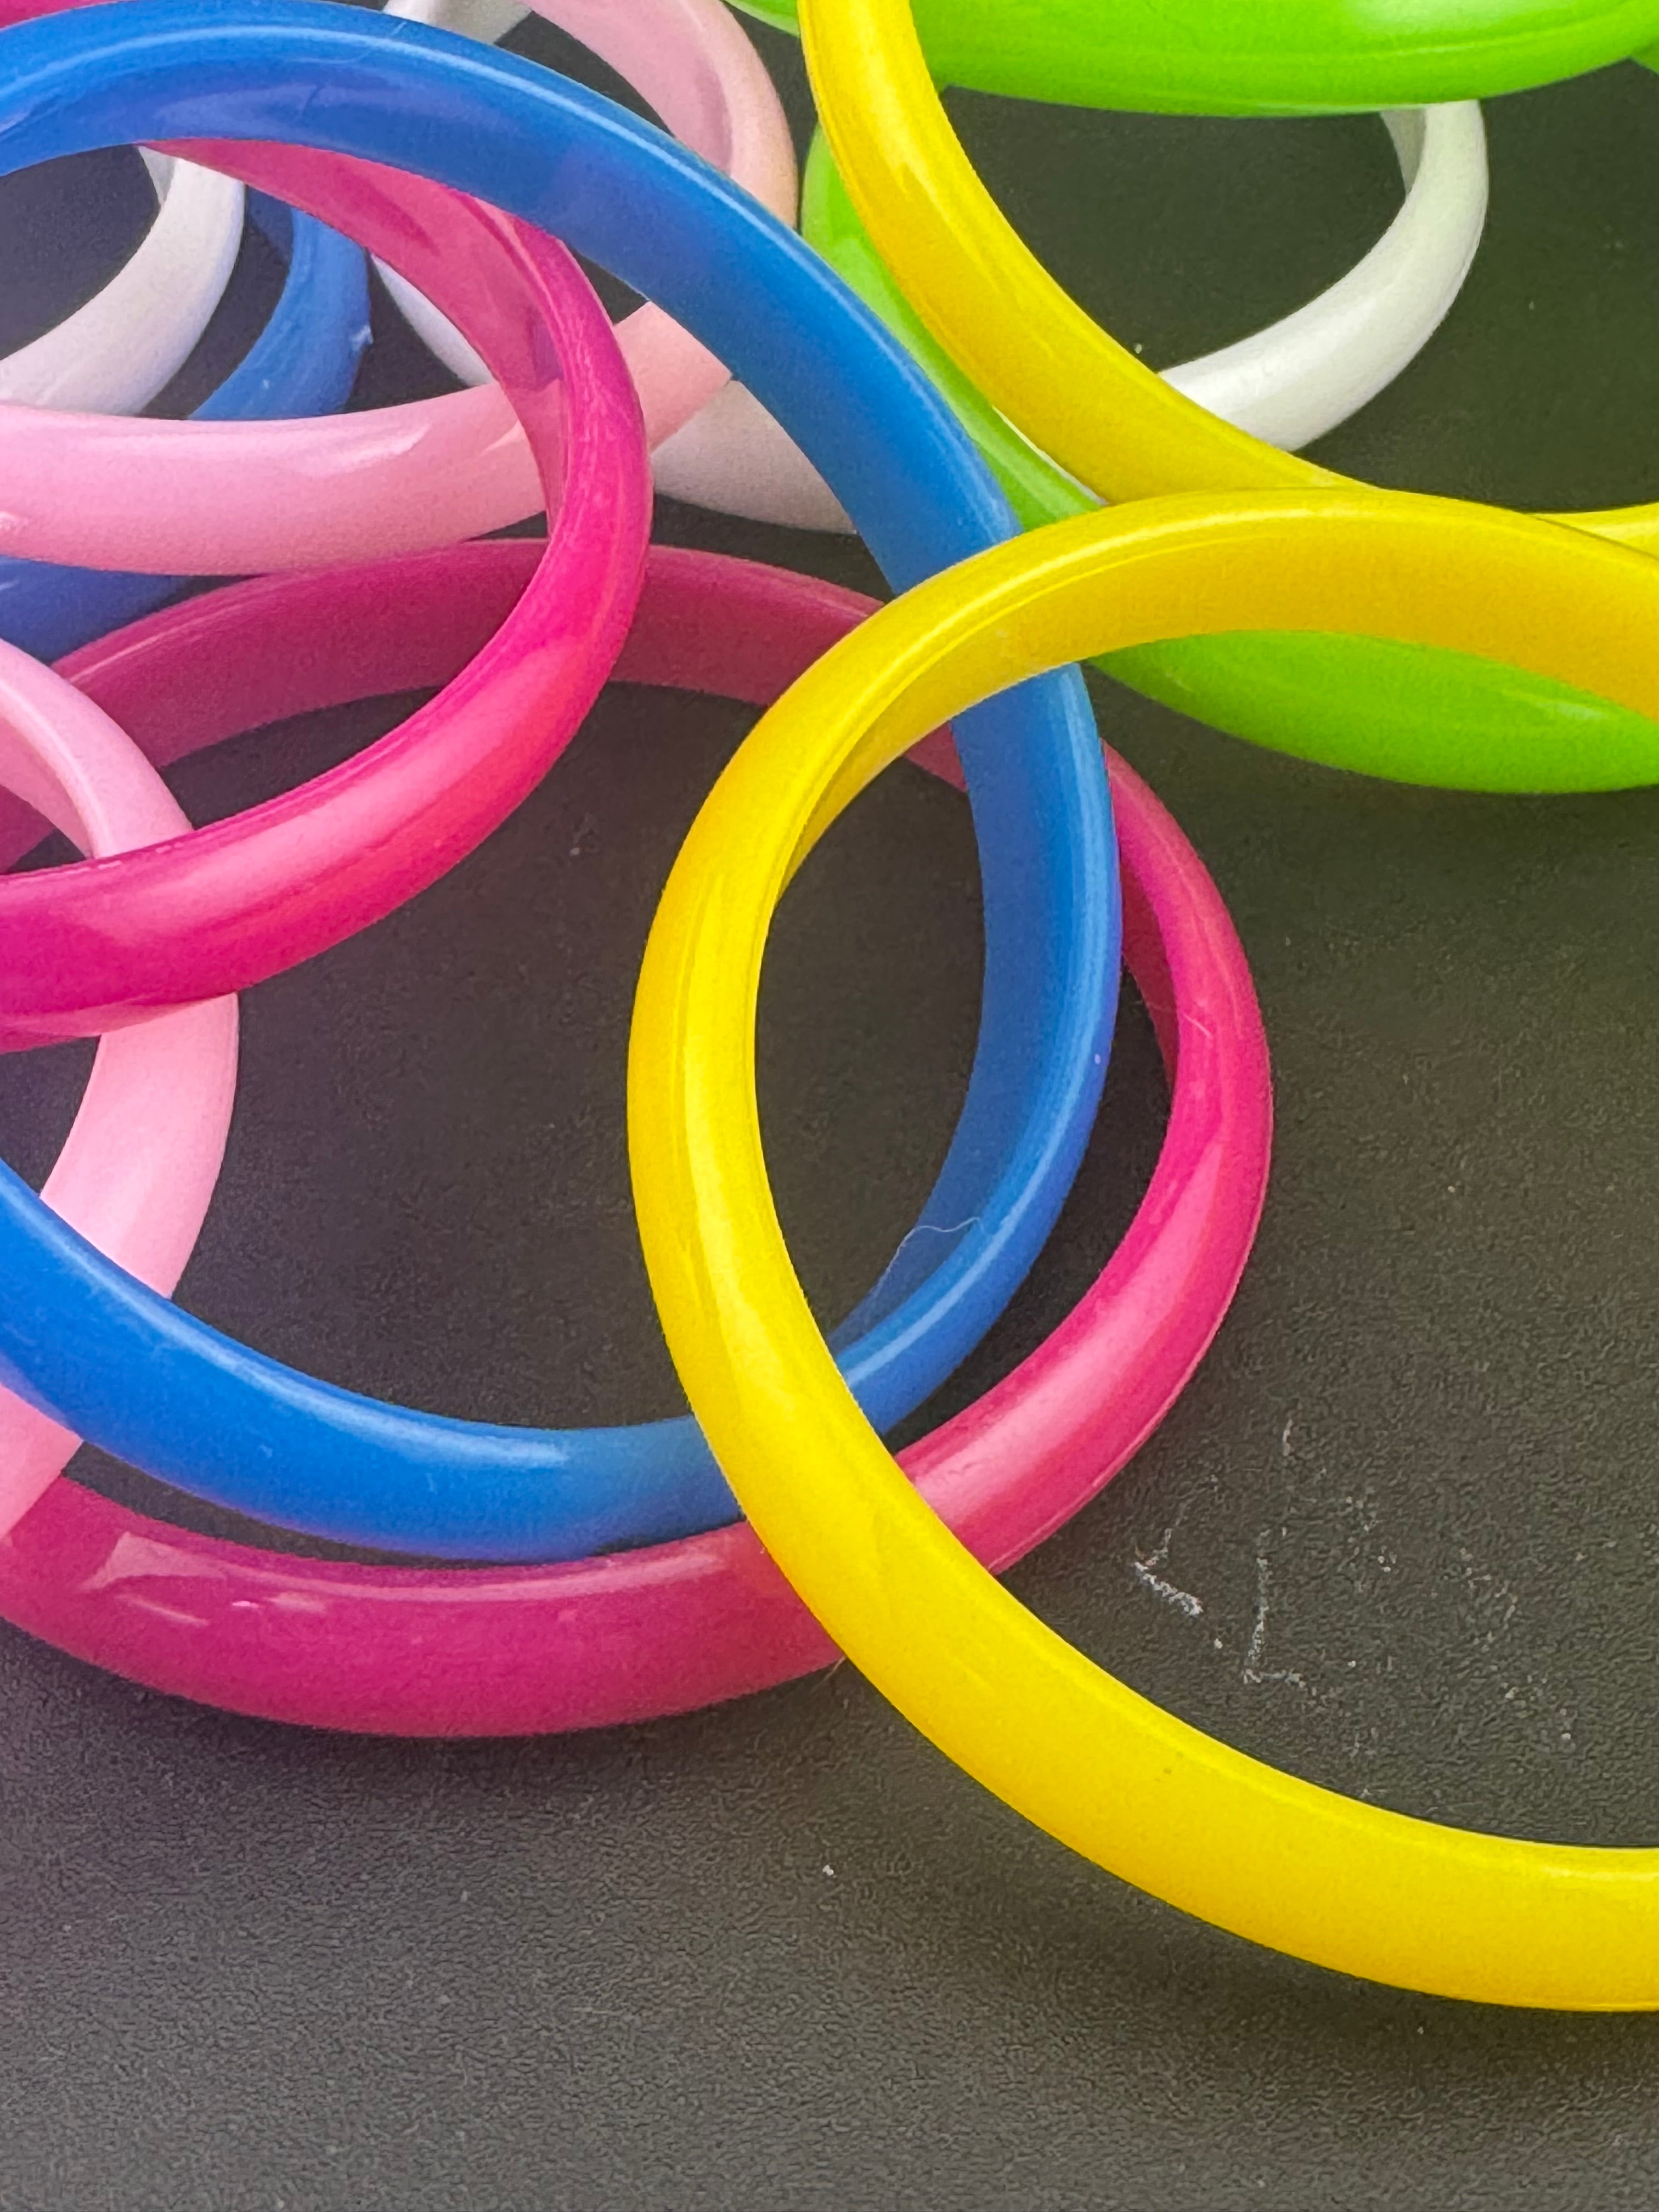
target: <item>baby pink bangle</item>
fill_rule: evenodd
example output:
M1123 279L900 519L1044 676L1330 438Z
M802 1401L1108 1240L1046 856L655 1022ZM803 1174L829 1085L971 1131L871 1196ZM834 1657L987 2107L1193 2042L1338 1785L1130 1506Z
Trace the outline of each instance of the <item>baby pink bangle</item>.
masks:
M58 1646L147 1685L237 1711L334 1729L417 1735L518 1735L638 1720L757 1691L830 1662L835 1653L742 1522L682 1542L545 1567L430 1571L314 1561L191 1534L137 1515L63 1480L0 1543L0 1614ZM1009 1565L1077 1511L1141 1444L1188 1379L1221 1320L1248 1253L1265 1188L1272 1119L1266 1045L1245 960L1215 889L1179 829L1131 770L1110 761L1125 871L1126 945L1172 1074L1170 1118L1153 1179L1127 1235L1090 1293L1041 1348L976 1403L902 1455L932 1504L983 1559ZM524 541L495 541L348 574L270 577L188 603L75 655L64 668L159 762L306 708L440 681L510 607L535 555ZM768 702L872 605L818 580L708 556L656 550L617 678ZM0 860L34 833L16 807L0 814ZM956 780L948 738L919 748L927 767ZM221 694L218 668L237 672L234 697Z
M611 0L533 0L533 10L579 38L632 84L684 139L743 183L793 228L797 212L797 173L787 126L769 78L735 15L711 0L672 0L710 77L704 118L685 118L684 39L665 46L641 36L643 18L617 12ZM848 532L853 527L839 501L787 434L740 383L729 380L670 436L652 439L653 476L659 493L752 519ZM515 0L391 0L386 12L493 42L530 11ZM392 296L424 342L464 383L480 384L488 374L474 351L420 295L393 276L388 280ZM637 365L635 372L643 393L648 382Z
M82 1104L41 1194L58 1214L164 1296L172 1293L196 1241L218 1176L234 1103L237 1055L237 1000L230 995L159 1016L100 1042ZM189 830L189 823L150 763L119 727L82 692L14 647L0 642L0 775L9 817L45 826L21 802L27 799L85 852L101 857ZM78 1439L11 1394L0 1390L0 1528L9 1528L53 1481L78 1447Z
M244 145L226 165L393 257L480 337L540 455L554 526L534 575L498 633L435 698L387 737L324 776L233 819L112 860L26 875L0 884L0 1048L107 1030L149 1012L232 991L306 958L388 913L469 853L538 781L574 733L620 649L635 606L649 525L650 490L635 398L602 307L562 246L480 204L386 168L299 149ZM304 640L301 662L326 652L347 617L351 586L324 586L313 605L328 640ZM214 617L184 610L180 635L214 634ZM234 693L240 672L222 662L211 679Z
M0 552L74 564L159 574L232 574L372 558L480 535L541 511L547 498L508 395L494 385L403 406L307 420L267 422L131 421L0 405L0 480L6 486ZM645 92L670 129L793 225L796 211L796 167L787 123L765 71L744 33L716 0L558 0L546 9ZM678 431L728 379L725 367L654 305L626 317L617 336L638 387L650 446ZM214 151L209 165L248 179L242 148ZM448 314L440 283L404 265L399 270ZM3 0L21 14L50 12L40 0ZM395 241L363 240L398 267Z

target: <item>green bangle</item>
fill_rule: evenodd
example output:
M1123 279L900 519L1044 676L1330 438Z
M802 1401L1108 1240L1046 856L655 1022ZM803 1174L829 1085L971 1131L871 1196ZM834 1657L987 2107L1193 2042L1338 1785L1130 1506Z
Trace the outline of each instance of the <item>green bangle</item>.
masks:
M1342 0L1188 0L1178 9L1123 7L1115 0L918 0L915 15L937 82L1050 102L1150 112L1231 114L1360 112L1488 97L1583 74L1632 55L1659 40L1659 0L1514 0L1499 12L1486 0L1400 0L1394 8L1361 8ZM735 0L746 13L791 33L797 29L795 0Z
M1458 788L1537 793L1628 788L1655 780L1654 730L1645 716L1539 675L1442 649L1356 635L1295 632L1179 640L1102 656L1096 665L1133 688L1232 736L1312 761L1403 782ZM906 345L957 412L1027 529L1074 516L1102 503L1014 428L939 346L902 296L854 209L821 132L815 137L804 174L801 232Z

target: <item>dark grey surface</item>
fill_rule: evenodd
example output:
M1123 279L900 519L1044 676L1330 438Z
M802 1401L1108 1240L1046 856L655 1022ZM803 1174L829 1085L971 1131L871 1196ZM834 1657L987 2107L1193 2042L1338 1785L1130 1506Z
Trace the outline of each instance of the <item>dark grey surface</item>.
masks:
M1030 1832L924 1747L848 1669L722 1711L586 1739L447 1748L322 1738L173 1705L0 1631L2 2206L8 2212L553 2212L556 2209L1229 2212L1232 2207L1646 2207L1659 2198L1656 2028L1647 2021L1516 2016L1357 1986L1249 1948L1125 1889ZM1139 1686L1267 1758L1394 1806L1527 1834L1638 1844L1659 1830L1650 1732L1659 1525L1650 1455L1659 798L1508 802L1391 790L1249 751L1098 683L1103 725L1178 812L1230 899L1256 972L1278 1069L1280 1140L1259 1252L1217 1349L1163 1431L1097 1504L1013 1577L1019 1595ZM611 1419L673 1401L629 1224L620 1112L629 983L653 896L683 825L747 718L732 708L615 692L568 760L483 851L398 917L245 1001L246 1065L227 1179L183 1293L192 1308L343 1381L495 1417ZM1561 503L1654 495L1659 82L1629 70L1491 108L1495 215L1469 288L1438 343L1328 453L1389 480ZM960 805L902 769L859 805L792 899L767 987L768 1123L789 1229L826 1316L857 1296L907 1222L943 1146L972 1041L975 967L973 857ZM1358 257L1393 204L1387 144L1376 125L1138 122L1022 110L961 102L974 149L1054 264L1155 360L1219 342L1292 305ZM951 1403L1051 1326L1109 1251L1156 1149L1162 1095L1142 1017L1128 1013L1091 1162L1053 1248ZM20 337L75 302L133 233L131 167L110 161L0 198L0 301ZM380 706L232 745L176 780L199 819L313 771L390 720ZM39 1174L68 1120L85 1054L70 1049L0 1064L6 1155ZM664 534L861 575L857 553L665 509ZM388 345L371 371L377 396L419 389L419 349ZM221 362L270 281L256 259L212 342Z

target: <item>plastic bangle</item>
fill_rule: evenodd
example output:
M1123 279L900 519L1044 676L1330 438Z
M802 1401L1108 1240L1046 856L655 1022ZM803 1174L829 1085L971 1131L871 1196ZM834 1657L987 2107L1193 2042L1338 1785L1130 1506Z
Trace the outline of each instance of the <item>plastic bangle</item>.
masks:
M1480 0L1437 0L1405 9L1357 8L1336 0L1273 0L1273 6L1247 9L1214 0L1194 8L1103 11L1091 0L919 0L918 18L929 63L939 82L1040 100L1109 108L1211 114L1358 112L1484 98L1581 74L1635 53L1659 36L1659 9L1648 0L1513 0L1496 8ZM797 27L796 0L735 0L744 11L785 29Z
M248 210L289 266L283 290L267 325L236 369L197 413L198 419L280 418L333 410L347 398L369 334L366 273L362 251L325 228L256 195ZM0 635L40 658L53 659L164 602L183 579L0 557ZM218 173L140 149L152 173L176 180L156 224L121 276L125 277L153 248L173 197L184 191L210 206L227 200L230 210L221 276L216 267L217 240L199 236L200 223L168 244L166 259L146 274L149 294L167 316L191 313L210 285L210 296L176 360L132 404L143 406L160 391L198 337L234 265L242 231L243 186ZM118 409L115 386L58 383L49 397L58 409ZM0 27L52 14L75 0L0 0ZM0 375L0 400L47 397L10 389Z
M1433 785L1534 791L1640 784L1653 775L1653 736L1644 721L1609 703L1516 671L1499 678L1489 664L1394 641L1289 633L1267 640L1253 636L1180 640L1107 656L1099 664L1111 676L1237 736L1333 765ZM806 166L803 231L906 343L957 412L1028 528L1092 511L1099 502L993 409L907 306L864 232L820 136Z
M324 419L273 422L256 429L231 422L58 423L0 408L0 479L7 484L6 550L38 560L167 574L231 574L368 558L453 542L515 522L541 509L544 494L509 403L489 386L403 406ZM737 24L718 41L705 22L696 36L720 52L719 82L687 73L672 103L708 149L728 138L750 189L795 212L793 151L764 72ZM653 309L626 318L618 337L639 386L651 446L672 435L727 378L724 368ZM636 11L580 3L596 43L631 50ZM686 15L702 20L715 0L653 0L660 35L680 20L674 52L687 52ZM648 57L638 65L654 86L656 68Z
M791 873L854 793L921 732L983 694L1084 651L1199 630L1346 626L1510 658L1658 714L1659 564L1546 523L1456 503L1342 489L1146 501L1054 526L920 586L830 651L763 720L723 775L683 847L652 929L636 1000L629 1077L630 1147L643 1250L669 1346L696 1415L762 1541L846 1655L940 1748L1042 1828L1141 1887L1233 1932L1340 1970L1442 1994L1547 2006L1659 2004L1659 1853L1586 1850L1507 1841L1412 1820L1275 1771L1162 1711L1073 1650L994 1583L908 1485L846 1392L795 1279L768 1190L752 1076L757 992L770 915Z
M247 211L289 264L283 288L270 319L237 368L196 412L198 420L263 419L309 415L340 407L349 395L369 333L366 262L361 249L325 226L256 192L249 197ZM0 635L41 659L54 659L164 603L185 579L62 566L0 556Z
M108 285L54 330L0 360L0 401L91 412L135 413L155 398L182 366L201 337L228 283L242 240L243 191L236 180L140 149L158 200L157 216L137 248ZM0 28L52 12L72 0L0 0Z
M672 134L743 186L787 224L796 220L798 177L789 128L771 80L738 22L720 0L640 0L621 10L606 0L536 0L532 9L588 47L647 100ZM489 371L460 331L395 271L382 271L393 297L422 341L464 383L486 383ZM636 311L640 326L653 332L653 372L665 385L696 380L697 404L727 377L696 340L677 330L661 309L647 304ZM385 14L491 42L504 33L523 11L479 0L388 0Z
M1291 450L1312 442L1364 406L1407 367L1432 335L1457 296L1480 240L1488 194L1485 137L1478 104L1449 106L1385 115L1407 191L1404 204L1383 238L1346 276L1308 305L1256 334L1160 374L1198 404L1263 440ZM802 211L802 232L897 333L944 389L1027 523L1058 520L1094 504L1070 477L1050 463L985 401L909 310L860 224L820 133L814 141Z
M107 284L56 327L0 359L0 401L45 408L131 414L147 405L173 378L198 342L227 285L240 244L243 191L234 180L148 153L143 157L158 198L157 216L135 252ZM0 25L16 19L15 13L0 8Z
M904 0L805 0L801 16L823 122L853 200L911 306L994 407L1095 492L1117 500L1170 491L1330 485L1342 479L1257 441L1195 405L1117 344L1066 297L1009 228L972 169L937 99ZM1513 790L1606 789L1654 778L1652 734L1604 703L1522 676L1382 642L1309 636L1161 645L1112 670L1217 726L1307 757L1408 781ZM1659 545L1659 506L1554 519L1644 546ZM1064 512L1064 488L1042 513Z
M732 366L810 450L898 583L994 541L1012 520L946 410L896 346L792 233L667 137L547 71L414 26L343 9L137 0L16 31L0 101L9 155L22 161L105 134L140 137L157 108L207 127L317 137L417 169L552 229L664 306ZM532 1557L703 1528L731 1515L731 1499L693 1431L588 1432L574 1465L568 1437L425 1419L322 1388L242 1351L150 1296L49 1222L15 1182L0 1177L0 1269L22 1264L58 1318L43 1328L16 1277L0 1317L1 1358L28 1370L27 1393L82 1434L165 1478L292 1526L437 1555ZM965 719L957 731L981 840L987 926L982 1036L960 1122L920 1225L845 1329L851 1373L884 1425L926 1395L977 1340L1039 1250L1079 1159L1103 1077L1117 966L1116 868L1100 752L1078 678L1054 678ZM89 925L70 939L77 980L102 945ZM0 994L10 983L0 901ZM114 884L102 885L96 927L108 915ZM276 188L301 198L287 170Z
M223 1543L143 1519L67 1481L56 1486L0 1551L0 1613L79 1654L158 1688L285 1721L411 1735L519 1734L635 1721L761 1689L830 1662L836 1654L743 1523L664 1547L538 1569L422 1571L320 1562ZM1154 1016L1172 1079L1170 1122L1152 1180L1121 1248L1063 1328L984 1398L903 1455L921 1491L989 1565L1005 1567L1060 1524L1139 1447L1181 1387L1218 1322L1246 1255L1267 1175L1270 1112L1265 1045L1243 955L1202 864L1145 785L1113 761L1126 885L1126 952ZM215 601L228 638L241 622L274 713L287 705L297 643L321 651L338 697L441 680L500 618L529 571L534 549L521 540L480 544L401 563L353 598L349 625L315 621L324 586L303 576L230 589ZM808 577L658 548L617 677L769 701L872 605ZM167 759L224 729L202 660L170 617L127 650L116 642L77 657L76 679ZM933 738L917 757L957 781L947 744ZM0 859L33 834L9 814L0 818Z
M770 79L733 15L718 0L649 0L622 11L603 0L536 0L535 10L587 45L647 100L674 134L744 186L787 223L795 221L797 179L789 129ZM659 492L718 510L798 526L851 530L844 512L799 449L743 386L728 380L653 453L653 477ZM385 12L493 43L532 10L503 0L391 0ZM481 385L489 375L476 351L419 293L383 270L392 295L428 346L464 384ZM709 356L669 325L678 349L694 357L701 390ZM670 383L676 373L665 351L655 376ZM666 321L655 308L639 313Z
M255 180L386 243L437 289L446 284L502 362L511 396L544 458L556 516L543 566L523 601L474 665L397 731L331 773L234 819L118 858L29 875L0 885L0 956L11 968L0 995L0 1041L9 1046L108 1029L147 1011L219 994L291 965L387 913L471 850L538 781L579 726L627 634L648 527L649 499L635 400L601 308L562 248L430 185L315 155L249 148L245 165ZM106 11L91 9L7 33L10 54L27 40L78 31Z
M100 1042L81 1108L42 1193L42 1200L165 1296L172 1291L193 1247L218 1176L234 1103L237 1054L237 1001L230 996L161 1015ZM188 821L145 757L95 704L58 676L12 647L0 642L0 779L8 793L24 794L83 850L99 856L189 830ZM60 1473L79 1441L22 1401L0 1391L0 1528L9 1528ZM45 826L14 799L6 819Z

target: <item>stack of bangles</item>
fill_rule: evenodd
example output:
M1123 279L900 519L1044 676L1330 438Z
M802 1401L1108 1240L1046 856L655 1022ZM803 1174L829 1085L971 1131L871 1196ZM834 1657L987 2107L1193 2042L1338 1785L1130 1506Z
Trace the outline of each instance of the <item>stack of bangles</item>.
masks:
M1276 1771L1165 1712L1068 1647L994 1580L1097 1495L1162 1421L1219 1328L1247 1261L1266 1192L1273 1119L1267 1042L1242 947L1201 861L1147 785L1100 743L1078 660L1086 656L1221 729L1340 767L1465 790L1595 791L1659 781L1659 507L1549 518L1360 486L1296 457L1415 360L1455 303L1480 241L1488 187L1479 99L1593 68L1659 43L1659 0L1425 0L1398 29L1327 0L1147 14L1066 0L799 0L819 119L799 235L795 157L782 106L746 31L718 0L534 0L660 118L661 127L497 43L532 11L508 0L393 0L382 15L313 0L0 0L3 168L138 144L156 210L131 258L70 318L0 360L0 847L9 868L56 828L83 857L0 883L0 1046L100 1039L79 1114L40 1194L0 1167L0 1615L133 1681L234 1711L313 1727L438 1737L577 1729L689 1711L851 1658L927 1738L1031 1821L1128 1882L1255 1942L1381 1983L1521 2006L1659 2007L1659 1852L1528 1844L1391 1814ZM368 927L468 856L552 770L609 681L714 694L764 710L700 812L662 894L635 1000L627 1114L636 1211L651 1286L690 1412L634 1427L535 1431L422 1413L323 1382L230 1339L171 1302L211 1204L235 1098L238 994ZM756 1096L756 1010L770 918L796 870L860 791L902 754L967 795L983 887L981 1028L960 1116L927 1201L878 1279L827 1343L795 1276L769 1190ZM977 180L940 105L938 82L1048 101L1215 113L1376 112L1392 132L1406 198L1384 238L1330 290L1274 325L1159 376L1085 316L1031 258ZM1078 1171L1103 1091L1124 963L1152 1018L1170 1085L1163 1146L1132 1224L1091 1288L1036 1352L895 1461L883 1443L979 1346L1041 1255ZM196 830L158 773L198 750L298 714L405 691L432 695L388 735L283 796ZM861 535L896 595L884 606L803 573L649 544L654 489L739 517ZM196 1534L94 1494L64 1472L83 1439L177 1492L403 1565L318 1558ZM249 222L284 265L264 327L193 416L153 414L219 312ZM369 335L370 257L394 307L459 388L391 407L347 409ZM613 330L577 255L643 298Z

